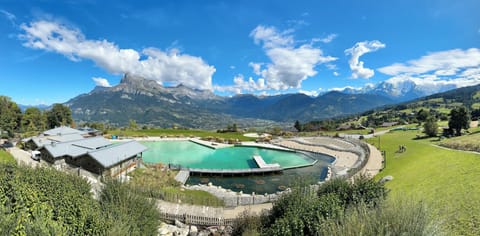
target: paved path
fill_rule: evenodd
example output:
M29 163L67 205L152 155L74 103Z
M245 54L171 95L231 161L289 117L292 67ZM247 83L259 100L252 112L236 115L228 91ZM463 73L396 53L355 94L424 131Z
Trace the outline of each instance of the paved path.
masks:
M360 139L361 136L366 139L375 137L381 135L382 135L389 132L391 130L382 130L384 131L379 131L372 134L367 134L363 135L359 134L348 134L340 133L339 136L345 138Z
M370 155L366 164L358 174L365 174L372 177L379 173L379 172L383 166L383 158L381 152L376 148L372 145L368 144L370 151Z
M240 206L233 208L213 207L193 205L174 203L161 200L157 200L157 207L160 211L172 214L176 214L180 215L185 214L197 216L202 216L207 217L229 219L233 219L243 212L248 211L252 213L260 214L263 210L268 210L272 208L272 203L257 204L255 205Z
M23 150L16 147L11 147L13 148L8 148L7 150L14 158L18 164L23 164L34 167L40 165L40 161L36 161L31 158L31 154L28 152Z

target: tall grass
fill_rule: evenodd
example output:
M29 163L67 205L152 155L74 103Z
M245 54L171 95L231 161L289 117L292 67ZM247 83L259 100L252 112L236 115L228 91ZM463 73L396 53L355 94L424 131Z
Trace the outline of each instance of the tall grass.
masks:
M320 235L345 236L372 235L443 235L439 228L440 223L429 216L429 211L424 203L412 200L401 199L397 198L397 201L389 201L384 203L379 207L371 208L364 204L360 204L354 207L349 208L339 219L326 221L321 230Z

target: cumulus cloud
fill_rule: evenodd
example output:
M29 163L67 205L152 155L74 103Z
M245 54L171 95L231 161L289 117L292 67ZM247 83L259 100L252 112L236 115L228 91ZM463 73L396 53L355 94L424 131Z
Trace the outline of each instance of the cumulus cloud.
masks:
M334 61L338 58L324 55L321 49L308 44L299 44L293 39L292 30L280 31L273 27L259 25L250 33L250 37L252 37L255 43L262 46L266 54L271 61L270 63L253 63L248 64L253 68L254 73L260 77L257 82L264 81L265 85L261 89L285 90L291 88L300 88L302 81L317 74L315 67L320 64Z
M313 97L317 97L319 94L321 90L322 89L317 89L319 90L300 90L297 92L302 93L308 96Z
M465 49L467 50L455 49L445 51L433 52L414 60L410 60L404 63L397 63L378 69L381 73L393 76L385 81L396 94L401 94L401 90L410 87L413 83L417 90L423 91L427 94L434 93L456 88L475 85L480 83L480 49L476 48Z
M340 75L339 72L335 71L333 73L334 76L339 76Z
M476 48L471 48L466 50L456 49L444 51L430 53L418 59L408 61L405 63L396 63L379 69L377 70L387 75L414 74L420 74L433 72L439 75L455 75L457 71L467 68L480 66L480 49Z
M377 40L372 41L368 41L358 42L351 48L345 50L345 55L351 55L351 59L349 61L349 65L352 72L352 78L356 79L357 78L363 78L368 79L374 75L374 70L364 67L364 62L359 60L361 56L367 53L377 51L377 50L385 47L386 45Z
M24 33L19 36L25 41L23 45L26 47L58 53L63 55L73 61L78 61L84 59L92 60L97 65L111 73L116 74L128 73L148 79L155 80L161 84L166 83L181 83L192 88L205 89L212 89L212 76L215 71L214 67L207 64L202 58L180 53L175 48L165 51L155 48L146 48L140 52L133 49L124 49L120 48L115 44L106 40L92 40L88 39L77 29L55 22L42 20L20 25Z
M107 79L99 77L94 77L91 79L95 82L96 86L107 87L111 87L111 86Z
M250 61L249 66L252 67L254 74L259 75L261 75L261 69L262 63L255 63L251 62Z
M251 92L252 91L263 90L267 89L266 85L265 84L265 80L261 78L256 81L251 77L249 77L247 81L242 74L239 74L234 77L233 82L234 80L234 85L226 86L215 86L215 90L223 92L227 91L228 92L233 92L239 94L243 92L243 91L247 91Z

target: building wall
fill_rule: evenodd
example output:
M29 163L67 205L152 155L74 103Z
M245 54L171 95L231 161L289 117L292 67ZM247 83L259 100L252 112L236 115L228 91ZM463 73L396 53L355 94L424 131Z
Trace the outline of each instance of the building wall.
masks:
M139 157L133 156L118 164L106 169L91 157L88 155L84 155L73 159L70 157L66 157L65 161L70 164L76 166L80 167L91 172L95 174L102 175L106 177L115 177L126 170L126 169L137 165Z
M101 175L104 170L104 168L97 162L89 156L88 155L84 155L73 159L70 157L66 157L66 162L72 165L74 165L82 168L96 174Z
M30 140L29 141L25 143L25 149L28 150L35 150L37 149L37 145L33 142L35 141Z
M52 156L50 154L45 148L43 148L39 150L41 153L41 159L49 163L50 164L57 164L57 162L61 162L64 158L65 157L55 158Z
M139 158L139 156L132 156L124 161L105 170L104 175L105 176L115 177L126 171L128 169L134 166L138 166L137 165Z

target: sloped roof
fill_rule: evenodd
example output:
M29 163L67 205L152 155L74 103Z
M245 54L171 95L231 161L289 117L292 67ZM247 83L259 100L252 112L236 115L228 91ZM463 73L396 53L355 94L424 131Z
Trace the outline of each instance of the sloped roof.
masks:
M89 149L97 149L111 145L113 144L108 140L100 136L97 137L87 138L73 142L72 141L72 145Z
M53 135L61 136L59 135L77 134L82 135L86 134L86 132L75 129L69 127L63 126L48 130L43 132L44 135L54 136Z
M52 144L46 145L43 147L55 158L65 156L77 157L82 155L88 152L89 149L84 148L71 145L71 143L56 143Z
M101 148L111 145L112 143L106 139L102 137L84 138L80 135L81 139L64 142L54 143L48 144L44 146L45 148L53 157L70 156L74 158L85 154L89 151L95 150Z
M35 144L39 148L44 146L45 145L50 144L53 142L57 143L60 142L69 142L71 141L84 139L84 137L82 135L78 134L65 134L67 135L55 136L57 135L49 136L44 136L32 137L31 139Z
M94 159L104 167L107 168L112 166L118 163L128 159L148 149L147 147L136 141L130 141L110 146L93 151L89 151L88 154L90 156Z
M49 140L60 142L69 142L71 141L84 139L84 137L82 135L74 133L70 134L57 135L49 136L44 136Z

